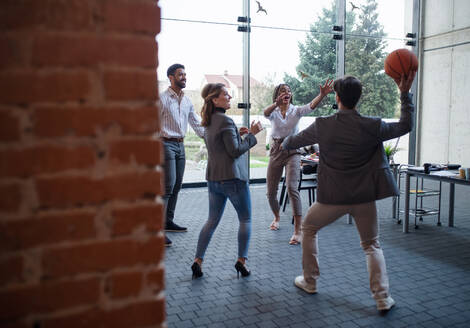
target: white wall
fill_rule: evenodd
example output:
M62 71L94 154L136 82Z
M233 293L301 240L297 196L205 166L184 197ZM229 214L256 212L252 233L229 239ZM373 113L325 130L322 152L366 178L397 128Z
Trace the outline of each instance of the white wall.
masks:
M421 0L420 72L418 114L417 163L421 164L425 162L442 163L455 163L470 167L470 41L470 0Z

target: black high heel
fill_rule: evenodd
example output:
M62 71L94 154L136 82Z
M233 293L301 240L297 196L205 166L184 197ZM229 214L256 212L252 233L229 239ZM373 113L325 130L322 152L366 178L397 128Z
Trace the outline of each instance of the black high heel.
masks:
M192 275L192 279L196 279L202 277L203 275L200 265L196 262L195 261L191 267L193 273Z
M242 277L245 277L250 275L251 273L251 271L247 269L245 265L242 262L238 261L237 261L235 265L235 268L237 272L237 278L239 278L239 274L241 273Z

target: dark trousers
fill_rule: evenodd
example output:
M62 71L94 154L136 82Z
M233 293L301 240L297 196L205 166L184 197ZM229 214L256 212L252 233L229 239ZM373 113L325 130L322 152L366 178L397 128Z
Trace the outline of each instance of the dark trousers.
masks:
M166 223L172 222L174 218L174 214L178 195L182 185L183 178L185 167L185 150L183 142L169 141L164 141L165 163L164 167L165 177L165 193L163 197L165 205Z

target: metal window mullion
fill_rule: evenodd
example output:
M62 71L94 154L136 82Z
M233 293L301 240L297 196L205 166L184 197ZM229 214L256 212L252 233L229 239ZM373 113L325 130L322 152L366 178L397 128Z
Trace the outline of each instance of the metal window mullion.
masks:
M250 9L250 0L243 0L243 14L247 19L246 26L247 28L245 32L243 32L243 85L243 103L247 105L245 107L243 110L243 126L249 127L250 115L250 35L251 29L250 22L251 24ZM249 165L250 157L250 153L248 152L247 160L245 164L247 168L248 176L248 182L250 175Z
M418 93L419 91L418 86L419 74L417 74L411 88L413 105L415 103L415 110L413 114L414 127L409 135L408 156L408 163L414 165L419 159L419 154L417 144L418 129L419 127L417 120L418 118L418 99L419 101ZM416 37L416 42L414 46L412 46L412 52L416 55L418 59L421 59L419 54L420 34L420 0L413 0L412 25L412 33L415 33Z
M341 26L342 28L342 37L340 40L336 40L336 78L344 77L345 73L345 52L346 32L346 28L345 24L346 20L346 0L336 0L336 5L337 9L336 14L336 25Z

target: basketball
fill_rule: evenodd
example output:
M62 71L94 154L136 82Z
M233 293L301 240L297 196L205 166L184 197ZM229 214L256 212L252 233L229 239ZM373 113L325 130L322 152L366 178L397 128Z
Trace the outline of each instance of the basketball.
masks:
M384 61L384 65L385 73L391 77L395 80L400 79L402 75L408 76L409 72L413 70L417 70L418 66L418 60L415 54L407 49L403 48L395 50L388 55Z

